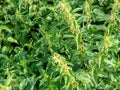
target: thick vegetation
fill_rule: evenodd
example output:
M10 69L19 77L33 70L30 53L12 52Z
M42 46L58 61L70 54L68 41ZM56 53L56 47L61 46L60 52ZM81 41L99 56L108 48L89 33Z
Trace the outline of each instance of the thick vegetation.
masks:
M0 90L120 90L120 0L0 0Z

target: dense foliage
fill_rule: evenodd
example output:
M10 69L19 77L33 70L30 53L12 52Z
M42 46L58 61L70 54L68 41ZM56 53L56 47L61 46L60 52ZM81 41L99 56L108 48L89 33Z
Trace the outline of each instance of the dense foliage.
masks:
M120 0L0 0L0 90L120 90Z

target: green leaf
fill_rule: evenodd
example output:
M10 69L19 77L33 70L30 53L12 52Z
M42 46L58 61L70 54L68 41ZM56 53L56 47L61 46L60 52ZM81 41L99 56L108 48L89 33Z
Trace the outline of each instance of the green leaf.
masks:
M17 40L11 37L9 37L8 36L7 41L13 43L17 43L18 44Z
M38 76L36 79L35 77L32 81L31 89L29 90L34 90L35 85L37 81L39 78Z
M74 38L74 35L70 34L67 34L63 35L63 38Z
M2 30L9 31L7 32L12 33L10 28L5 25L0 25L0 33Z
M100 9L95 8L93 11L94 14L99 15L104 15L105 13Z
M81 35L79 34L77 34L76 37L77 49L78 50L80 46L80 41L81 43L80 39L81 41Z
M88 85L92 83L90 76L91 75L89 75L83 71L78 70L75 75L76 79L82 82L83 83Z
M20 88L20 90L24 90L28 83L28 79L26 79L22 80L22 82L20 84L19 90Z

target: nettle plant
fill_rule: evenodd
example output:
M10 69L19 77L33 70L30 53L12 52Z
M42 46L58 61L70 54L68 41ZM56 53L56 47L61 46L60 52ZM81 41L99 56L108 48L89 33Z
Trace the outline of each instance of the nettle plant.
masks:
M120 0L5 0L1 0L0 3L0 90L119 90L120 88Z

